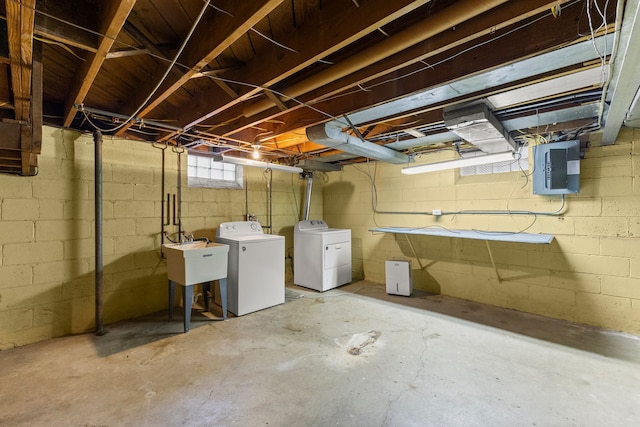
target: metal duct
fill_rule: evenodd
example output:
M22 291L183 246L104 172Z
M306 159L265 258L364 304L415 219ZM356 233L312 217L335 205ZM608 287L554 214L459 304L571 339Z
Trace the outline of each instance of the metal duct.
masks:
M283 91L284 96L281 100L286 101L323 86L375 63L418 43L422 42L439 33L449 30L459 24L481 14L506 2L506 0L462 0L406 29L371 48L363 50L344 61L332 66L325 71L318 73L307 79L290 86ZM248 106L243 112L244 116L251 117L274 106L274 102L268 98Z
M509 134L491 112L485 104L477 104L453 110L444 110L444 124L451 131L464 140L476 146L482 151L488 153L494 153L503 152L507 150L515 150L517 146Z
M306 221L309 220L312 190L313 182L313 173L305 173L304 176L306 177L307 181L305 197L305 201L303 213L303 217L302 219Z
M330 122L310 127L306 129L307 138L311 141L322 145L356 155L397 164L409 163L413 159L407 155L386 147L375 144L358 138L342 131L341 127L337 127L335 122Z

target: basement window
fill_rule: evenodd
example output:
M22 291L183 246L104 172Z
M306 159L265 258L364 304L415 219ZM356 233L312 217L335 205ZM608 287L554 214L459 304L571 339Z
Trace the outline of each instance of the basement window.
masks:
M516 172L523 170L527 172L529 168L528 155L528 149L524 149L520 151L521 155L519 160L509 161L496 163L485 165L472 166L460 168L460 176L465 176L484 175L501 173ZM465 153L462 157L474 157L480 155L484 155L485 153L478 151L477 152Z
M239 165L216 162L211 156L194 154L190 152L188 155L188 186L196 188L212 188L239 189L243 188L243 167Z

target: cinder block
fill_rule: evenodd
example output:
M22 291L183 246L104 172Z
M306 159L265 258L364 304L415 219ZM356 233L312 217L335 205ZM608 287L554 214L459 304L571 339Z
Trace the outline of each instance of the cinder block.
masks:
M604 177L600 178L595 181L595 195L600 196L605 196L609 197L614 196L623 196L632 194L633 190L633 178L630 176L618 177Z
M62 295L61 286L57 283L50 282L46 284L34 284L27 286L16 287L3 289L2 294L2 298L0 301L0 310L22 308L30 308L37 304L44 304L59 301Z
M115 237L115 255L131 255L136 252L154 250L155 248L155 238L148 236L128 236L124 237Z
M9 243L28 242L32 242L34 239L34 221L0 221L0 245Z
M548 249L551 252L558 252L564 254L568 253L573 254L579 253L589 255L596 255L600 254L600 240L596 237L561 235L556 235L552 243Z
M26 221L39 219L40 215L39 203L37 199L33 198L31 199L4 199L2 202L2 221Z
M524 284L530 284L540 286L549 286L550 274L549 270L542 268L536 268L508 265L510 266L498 265L500 276L505 284L517 283Z
M135 225L134 232L128 231L132 235L148 235L155 236L159 239L161 231L160 215L158 216L155 221L148 219L134 220ZM183 228L186 230L191 230L195 229L190 225L192 221L190 218L189 222L183 221Z
M44 220L60 220L64 219L64 201L60 200L48 199L39 199L39 219Z
M119 201L123 200L127 201L129 200L133 200L134 196L134 186L132 183L110 182L105 182L103 185L103 200Z
M154 203L150 201L116 201L114 204L114 214L115 218L139 218L146 217L153 218L155 210L154 207Z
M76 200L64 201L63 208L63 219L69 220L74 219L87 219L92 220L95 215L95 204L94 200L84 199L86 200Z
M58 261L46 263L41 263L33 266L33 284L42 284L54 282L61 283L69 281L90 273L89 264L82 260L68 260L64 261Z
M634 257L630 258L630 277L636 278L640 278L640 257Z
M0 200L29 198L32 197L32 186L33 180L17 176L7 175L2 177L2 185L0 185Z
M70 333L74 334L87 332L95 329L95 296L90 296L88 297L83 297L72 300L71 303L70 312L72 313L70 329ZM106 303L105 308L105 312L110 305ZM109 323L108 320L105 315L105 323ZM105 301L109 297L105 294Z
M134 264L137 269L151 269L149 274L159 274L163 276L166 281L166 262L162 257L160 249L152 251L148 251L134 254Z
M640 254L640 239L620 238L600 238L600 250L602 255L621 257L627 257L636 254Z
M32 284L32 266L28 264L16 265L3 265L0 262L0 289L12 287L17 287L28 286Z
M578 292L597 293L601 293L601 276L594 274L590 274L561 271L563 272L551 271L548 285L551 287L564 289Z
M602 286L602 294L607 295L636 299L640 299L640 278L639 278L605 276L604 275Z
M120 219L112 219L104 220L103 225L103 236L107 237L111 237L136 236L136 219L132 218L122 218ZM143 220L146 222L152 222L147 220ZM159 219L156 223L159 224Z
M640 217L640 202L637 198L631 197L628 196L611 198L612 197L606 197L602 199L602 203L603 207L602 212L602 216L621 217L627 216L630 217Z
M3 262L4 265L11 265L34 264L55 261L63 259L63 247L62 242L55 241L49 242L15 243L5 245L3 253L4 257Z
M80 198L83 194L82 188L79 189L69 183L68 181L60 179L51 179L49 180L38 180L33 187L33 197L37 199L47 199L70 200L76 197L77 190L80 190Z
M63 242L64 254L64 260L83 259L93 259L95 252L95 238L90 238L88 239L81 239L67 240ZM112 238L103 238L103 254L105 255L113 254L114 250L114 243Z
M35 225L35 235L38 242L53 241L51 240L60 241L70 239L86 238L91 237L91 224L87 221L78 221L74 220L70 221L64 220L57 220L55 221L37 221Z
M114 163L113 164L113 182L118 183L133 184L131 183L142 184L154 184L154 176L153 171L151 168L139 166L134 166L130 164ZM184 184L186 185L187 180L186 173L183 177Z
M0 351L41 341L48 339L53 338L51 327L47 325L48 326L41 326L36 328L32 327L28 329L20 329L10 333L4 334L0 333ZM4 321L0 316L0 322ZM57 336L67 335L65 334L61 334Z
M113 292L128 289L134 289L135 292L142 287L145 287L155 279L152 278L154 273L152 268L147 268L141 269L136 266L131 271L123 271L114 273L111 281L108 286L104 287L106 292Z
M6 310L0 311L0 339L2 339L2 347L7 348L12 348L6 346L2 335L18 331L22 331L31 327L33 323L33 308L18 308L16 309Z
M631 310L631 299L613 296L599 294L585 293L578 293L576 296L576 320L580 322L585 322L597 326L605 326L608 328L622 330L628 330L628 320Z
M141 200L162 201L166 201L166 194L162 195L160 191L161 189L160 185L142 184L134 184L133 187L133 198L136 200Z
M580 218L575 220L575 231L576 235L585 236L592 236L625 237L628 235L628 230L629 220L625 217L589 217L585 218Z
M530 285L529 290L529 297L532 302L536 302L544 304L550 307L567 306L572 306L576 304L576 292L571 290L549 287Z
M607 275L619 277L629 277L629 258L606 256L599 256L575 254L571 261L572 271L577 272L594 274L606 276Z
M86 274L65 282L62 285L63 300L73 300L80 297L87 297L95 295L95 274Z

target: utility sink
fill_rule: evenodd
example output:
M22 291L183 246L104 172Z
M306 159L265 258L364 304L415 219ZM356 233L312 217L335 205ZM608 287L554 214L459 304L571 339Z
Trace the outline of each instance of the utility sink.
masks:
M163 245L163 252L167 258L168 279L181 285L186 286L215 280L227 277L227 263L229 246L225 244L201 241L186 243L167 244Z

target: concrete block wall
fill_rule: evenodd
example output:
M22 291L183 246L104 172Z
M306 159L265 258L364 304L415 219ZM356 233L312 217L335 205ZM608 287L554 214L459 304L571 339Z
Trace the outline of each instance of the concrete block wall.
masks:
M32 177L0 175L0 350L60 336L94 330L95 278L94 243L94 145L92 136L44 126L38 176ZM104 137L103 158L104 319L106 324L167 309L166 263L161 254L161 214L167 193L177 194L177 154L170 148L165 151L165 195L162 190L162 151L150 144ZM186 155L181 158L183 191L182 218L183 229L200 237L214 239L217 226L222 222L244 220L247 191L237 190L187 188ZM274 171L272 184L274 233L287 236L287 247L292 246L292 228L297 219L304 191L304 181L299 180L297 175ZM262 224L267 225L266 185L262 170L245 168L249 192L249 213L255 213ZM322 215L322 190L314 194L313 209ZM170 233L177 233L177 227L172 225L165 229Z
M624 129L615 145L600 147L598 134L591 136L592 147L581 162L581 192L568 196L563 216L521 215L447 215L439 217L423 214L373 214L370 175L374 173L377 190L377 210L385 211L431 212L434 208L445 211L476 210L520 210L552 212L562 205L559 197L532 195L531 182L518 173L460 177L457 170L409 176L400 174L401 166L379 163L348 166L343 172L331 173L324 189L324 218L334 226L352 229L354 274L382 284L385 279L384 260L394 258L412 259L414 287L427 291L582 323L640 334L640 199L640 134L638 130ZM549 245L491 242L490 246L502 281L498 281L485 241L419 236L409 237L419 260L403 235L374 234L367 230L377 226L436 227L554 234L555 240ZM452 152L439 152L421 157L416 162L433 162L455 158Z

